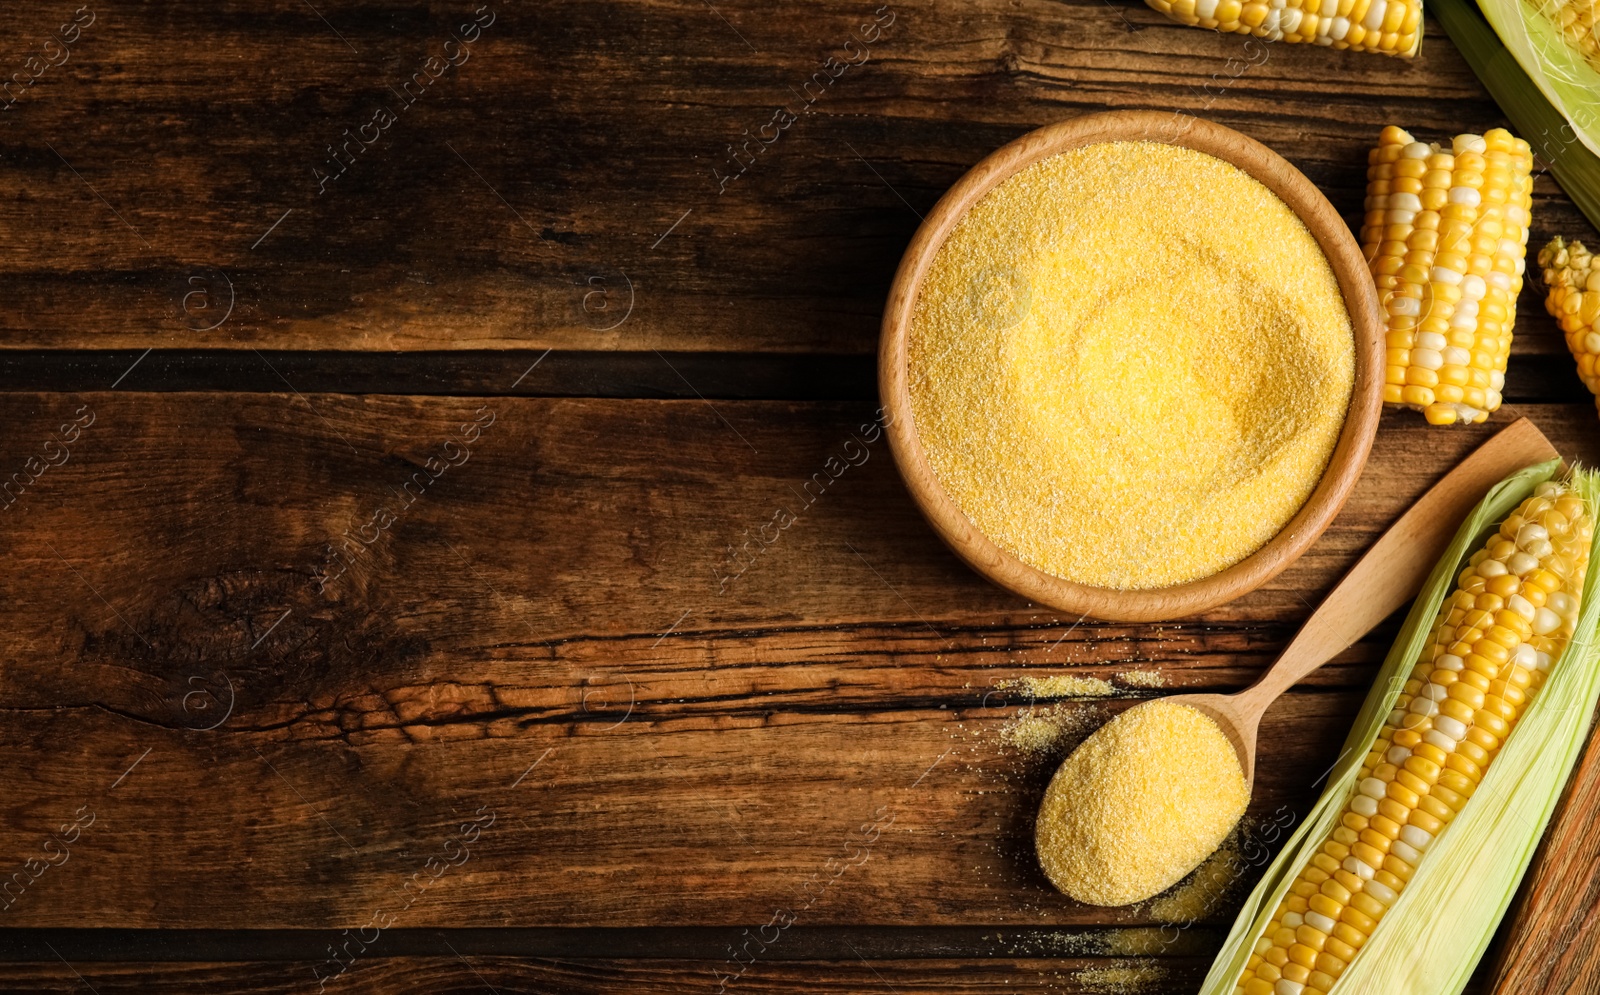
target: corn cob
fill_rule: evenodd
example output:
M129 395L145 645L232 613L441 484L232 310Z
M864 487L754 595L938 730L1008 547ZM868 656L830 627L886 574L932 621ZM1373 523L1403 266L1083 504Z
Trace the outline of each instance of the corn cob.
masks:
M1518 293L1522 285L1531 198L1532 155L1528 144L1502 129L1456 136L1450 150L1417 142L1404 129L1386 127L1369 157L1369 184L1361 242L1379 290L1387 325L1386 403L1420 409L1431 423L1480 422L1500 406Z
M1597 22L1600 18L1600 4L1593 0L1528 0L1530 6L1540 15L1546 18L1559 29L1569 46L1580 54L1592 65L1600 70L1600 33L1597 29Z
M1512 514L1461 573L1455 593L1442 604L1427 645L1361 767L1357 791L1346 805L1341 820L1300 873L1262 933L1234 991L1240 995L1326 995L1404 889L1431 844L1461 810L1575 627L1593 531L1590 513L1578 492L1547 481Z
M1541 252L1538 258L1548 290L1545 304L1550 314L1557 318L1569 348L1577 363L1580 376L1586 387L1597 396L1597 407L1600 407L1600 265L1581 242L1566 243L1557 236Z
M1182 24L1214 29L1222 32L1249 34L1272 41L1303 42L1354 50L1413 57L1420 47L1422 0L1146 0L1151 7Z

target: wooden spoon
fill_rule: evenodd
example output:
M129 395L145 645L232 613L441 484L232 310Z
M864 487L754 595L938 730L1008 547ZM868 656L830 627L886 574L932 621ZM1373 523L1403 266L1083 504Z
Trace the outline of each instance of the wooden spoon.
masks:
M1273 666L1246 690L1232 695L1204 694L1172 696L1164 700L1192 707L1212 717L1235 746L1248 786L1253 786L1259 719L1277 697L1349 646L1416 595L1464 519L1492 486L1519 469L1559 457L1549 440L1525 417L1501 431L1445 476L1396 521L1349 572L1312 615Z

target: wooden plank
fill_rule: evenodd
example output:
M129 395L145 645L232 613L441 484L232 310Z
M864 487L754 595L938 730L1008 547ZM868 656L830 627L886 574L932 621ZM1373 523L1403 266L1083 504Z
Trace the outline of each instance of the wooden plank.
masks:
M0 350L0 391L71 393L106 389L114 383L120 391L171 391L284 392L286 381L304 393L377 393L454 396L515 396L868 401L877 398L876 365L872 357L813 354L620 352L616 351L470 350L392 353L200 350L102 351L97 352ZM1590 396L1565 357L1556 366L1545 357L1529 357L1519 366L1540 366L1519 379L1536 400L1582 401Z
M1099 957L1142 956L1169 958L1204 956L1218 947L1227 928L1214 923L1193 923L1179 930L1169 923L1158 927L998 928L991 926L790 926L778 942L769 941L764 960L801 961L940 959L963 960L1069 955ZM431 957L457 956L595 960L697 960L713 962L728 958L728 946L748 942L747 927L513 927L420 929L393 926L383 930L381 944L368 933L365 955ZM0 948L0 964L53 959L52 947L74 962L178 962L294 961L312 963L327 958L327 947L350 941L346 931L330 929L43 929L10 927Z
M1017 710L991 707L992 719L975 709L721 716L702 720L617 712L445 721L431 715L351 741L286 731L239 728L211 736L130 724L121 718L24 720L5 737L7 750L23 750L22 738L77 742L67 760L28 753L33 771L13 770L4 847L19 873L6 920L14 925L353 927L391 922L402 926L763 924L792 917L810 924L1144 925L1149 913L1079 908L1049 892L1031 858L1031 820L1051 764L1004 754L1001 731ZM1348 694L1300 696L1281 705L1263 731L1279 744L1264 762L1256 811L1263 819L1308 804L1304 772L1328 766L1359 699ZM176 890L164 884L178 872L208 885Z
M1370 468L1338 524L1271 587L1200 619L1154 627L1105 626L1057 617L982 583L937 545L904 494L863 404L105 393L0 397L2 467L51 462L5 511L0 741L8 788L0 847L25 878L5 921L22 926L353 927L391 911L401 926L761 924L778 909L804 907L807 924L1143 924L1150 914L1077 908L1047 890L1028 855L1029 823L1052 760L1006 747L1026 697L990 694L1001 679L1066 672L1111 678L1130 669L1161 669L1172 687L1237 687L1250 679L1316 599L1403 505L1494 429L1434 430L1408 415L1386 419ZM1311 801L1306 774L1330 764L1382 646L1370 639L1267 714L1256 814L1271 819ZM1589 405L1509 407L1497 420L1529 414L1574 458L1597 459ZM750 541L786 505L795 523Z
M174 391L283 392L286 381L304 393L374 393L451 396L524 396L772 400L872 400L877 397L876 358L864 355L510 350L468 350L390 353L191 350L32 351L0 349L0 391L77 393L115 386L122 391ZM1512 403L1572 403L1589 401L1592 396L1579 379L1572 357L1565 355L1519 355L1509 372L1506 400Z
M785 993L800 991L828 993L891 992L903 995L960 995L1038 990L1073 995L1118 992L1188 991L1197 988L1207 963L1202 958L1129 959L1067 957L963 961L959 960L760 962L722 990L730 992ZM542 995L591 995L604 992L698 993L719 990L716 961L537 960L473 957L363 959L320 990L355 995L401 991L535 993ZM34 990L58 990L62 985L87 984L100 995L112 992L197 992L301 993L318 990L317 964L269 962L201 964L91 963L54 961L5 965L6 983Z
M919 217L976 160L1026 130L1088 110L1157 106L1203 113L1267 143L1306 171L1351 221L1360 215L1366 151L1383 124L1401 123L1430 138L1498 124L1499 113L1435 25L1417 61L1256 42L1179 26L1128 0L1033 0L1001 5L982 0L817 1L775 9L759 0L574 0L526 5L460 3L401 10L380 0L350 0L329 10L282 1L175 13L146 5L83 8L75 30L73 5L10 5L0 12L0 32L19 41L14 69L70 34L67 58L0 95L10 196L0 228L0 348L615 349L870 353L886 283ZM1542 174L1537 183L1533 246L1555 233L1590 234L1570 204ZM1559 352L1553 325L1543 321L1519 332L1519 352Z

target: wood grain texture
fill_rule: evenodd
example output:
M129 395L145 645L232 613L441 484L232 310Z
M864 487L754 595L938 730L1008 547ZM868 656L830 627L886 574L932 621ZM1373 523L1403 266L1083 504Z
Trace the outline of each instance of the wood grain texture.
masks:
M878 397L874 357L818 354L607 352L603 351L485 350L390 352L195 351L41 351L0 349L0 391L34 393L103 390L114 383L121 391L280 393L288 382L303 393L373 393L451 396L529 396L698 399L873 400ZM1592 403L1593 396L1581 383L1570 355L1522 356L1512 371L1505 400L1511 403Z
M29 878L3 914L12 926L358 927L385 911L401 926L762 924L778 909L804 905L807 924L1141 924L1148 913L1079 908L1046 890L1027 850L1034 805L1053 764L1004 747L1026 697L992 693L1001 679L1066 672L1103 677L1160 668L1173 689L1229 689L1248 683L1326 589L1395 514L1497 426L1440 433L1405 415L1387 418L1366 477L1322 542L1270 585L1206 617L1155 628L1080 623L1032 607L971 575L931 536L868 429L871 407L840 403L564 400L188 394L3 395L5 466L47 457L71 418L94 420L5 512L0 752L12 758L0 847ZM1364 641L1266 714L1255 813L1266 818L1310 803L1306 774L1331 763L1381 650L1381 639ZM1530 414L1570 457L1597 458L1590 406L1509 407L1500 418ZM785 506L795 521L735 551ZM491 815L461 859L467 822Z
M1095 110L1146 107L1203 114L1268 145L1307 174L1348 222L1359 221L1367 147L1390 122L1433 140L1503 121L1436 26L1415 62L1254 42L1178 26L1133 0L819 0L779 7L750 0L568 0L521 4L453 2L72 3L1 5L0 116L0 556L0 981L6 992L316 991L322 945L387 918L393 927L336 982L349 992L700 992L778 911L796 917L732 991L1102 992L1156 911L1083 909L1049 891L1031 860L1031 815L1057 758L1094 721L1153 693L1239 689L1253 680L1367 543L1494 426L1437 432L1408 414L1385 416L1369 469L1330 530L1289 570L1240 602L1161 627L1094 623L1046 611L985 583L946 552L915 510L871 426L878 325L890 277L921 216L976 161L1032 128ZM1306 809L1393 631L1392 619L1291 692L1265 716L1254 820L1275 826ZM1523 299L1501 423L1529 413L1569 457L1600 460L1593 410L1531 280ZM1190 928L1164 926L1153 990L1193 990L1232 913L1226 899ZM1000 681L1058 673L1110 679L1119 697L1085 704L1038 701ZM1595 237L1547 175L1539 174L1532 237ZM795 116L771 145L744 143L786 110ZM1043 752L1020 750L1018 734L1062 726ZM71 55L35 76L26 60L65 43ZM1157 692L1120 675L1153 669L1168 683Z
M1017 928L915 926L911 927L793 925L760 958L772 961L809 961L925 959L968 960L995 958L1010 959L1072 954L1088 958L1126 956L1129 950L1146 949L1151 957L1176 958L1203 956L1218 945L1226 929L1219 924L1197 923L1178 931L1170 927ZM577 960L694 960L714 962L728 957L728 945L747 942L746 927L513 927L414 929L396 926L384 930L382 943L371 946L371 956L394 957L523 957ZM52 946L72 961L111 963L137 961L213 963L279 961L316 962L327 957L327 946L351 939L342 929L227 930L66 928L62 929L9 928L0 947L0 964L53 959Z
M1143 990L1166 985L1162 990L1188 990L1197 986L1205 968L1199 958L1169 958L1164 961L1064 957L1031 959L872 961L862 960L759 963L726 990L762 994L801 991L850 995L867 991L907 995L965 995L1035 991L1080 995L1127 989L1107 988L1122 972L1143 971ZM530 995L595 995L618 992L696 995L717 991L716 964L686 960L594 961L491 958L401 957L361 961L325 990L352 995L411 993L526 993ZM85 991L85 984L101 995L112 992L214 993L219 992L302 993L318 991L312 963L248 962L209 964L103 964L57 961L5 965L0 971L0 981L9 991L44 992Z
M1274 44L1262 64L1247 39L1179 26L1132 0L898 0L864 49L857 34L884 5L860 0L820 0L776 10L759 0L574 0L528 5L496 4L464 62L413 84L478 9L471 0L418 6L363 0L336 5L234 3L94 6L66 60L0 100L0 144L9 194L0 204L0 348L647 349L870 353L889 278L919 218L972 163L1027 130L1091 110L1153 108L1201 113L1265 143L1307 173L1349 221L1360 218L1366 153L1383 124L1401 124L1430 139L1500 124L1499 113L1435 24L1416 61ZM74 17L74 4L13 4L0 11L0 35L18 40L9 75ZM1532 245L1554 234L1593 237L1572 206L1543 173L1536 182ZM1530 280L1517 355L1564 350ZM785 110L796 119L769 144L744 145ZM831 57L840 75L808 85Z
M1592 913L1600 900L1600 842L1594 830L1595 812L1600 809L1600 738L1592 734L1526 878L1500 948L1491 995L1534 995L1546 992L1600 992L1600 927Z

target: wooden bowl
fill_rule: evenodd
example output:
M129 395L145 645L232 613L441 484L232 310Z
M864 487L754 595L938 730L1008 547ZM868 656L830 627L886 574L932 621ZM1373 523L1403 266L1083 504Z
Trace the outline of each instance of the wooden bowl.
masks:
M880 390L892 453L911 493L941 538L979 573L1034 602L1071 614L1123 621L1156 621L1190 615L1244 595L1276 575L1310 546L1340 510L1361 473L1377 428L1382 402L1384 327L1374 284L1360 248L1338 213L1302 173L1267 147L1231 129L1189 115L1150 111L1116 111L1083 116L1036 130L1004 146L974 167L938 202L914 236L899 266L885 309L879 356ZM1250 556L1214 575L1166 588L1125 591L1088 586L1043 572L997 545L968 519L939 483L922 447L910 402L908 370L909 335L917 296L930 264L959 219L988 192L1020 170L1050 155L1102 141L1159 141L1200 151L1235 165L1279 196L1307 226L1331 265L1351 319L1355 338L1354 385L1346 421L1322 479L1302 507L1276 536Z

